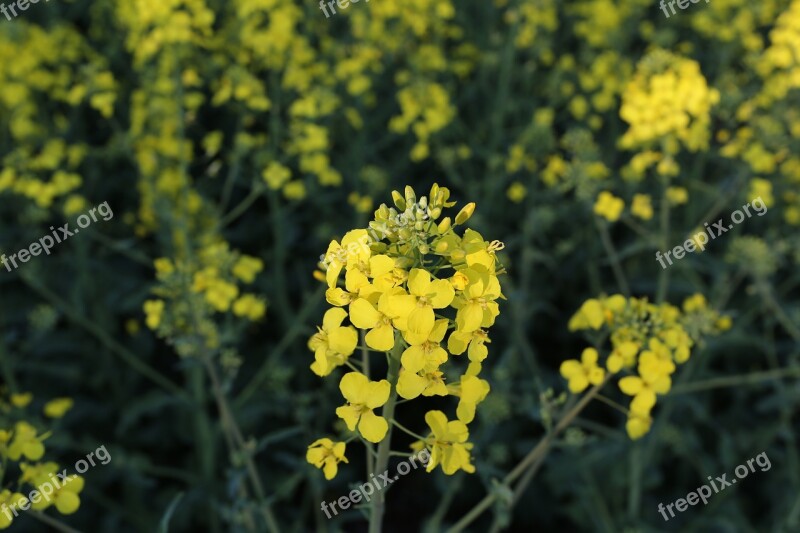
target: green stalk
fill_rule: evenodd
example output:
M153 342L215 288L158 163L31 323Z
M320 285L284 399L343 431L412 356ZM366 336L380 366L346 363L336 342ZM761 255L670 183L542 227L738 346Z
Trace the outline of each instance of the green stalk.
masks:
M395 406L397 399L397 393L396 386L399 375L400 363L400 357L403 347L399 338L396 338L394 348L388 358L388 368L387 379L392 387L388 401L383 407L382 416L390 423L385 438L380 442L374 468L371 474L381 474L388 469L388 463L390 455L391 439ZM385 496L384 492L378 492L372 500L370 507L370 516L369 533L381 533L383 517L385 512Z

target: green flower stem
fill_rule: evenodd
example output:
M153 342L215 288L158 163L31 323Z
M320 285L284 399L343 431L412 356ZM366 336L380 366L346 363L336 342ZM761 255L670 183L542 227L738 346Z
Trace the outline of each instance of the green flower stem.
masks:
M665 177L662 181L660 208L660 251L664 252L671 249L669 241L670 225L670 204L666 193L669 183ZM667 295L669 283L669 268L662 268L658 277L656 297L656 304L663 303Z
M252 455L234 418L226 397L222 388L220 379L212 361L204 357L204 362L212 383L212 389L219 409L223 427L232 437L234 441L238 446L257 499L259 503L259 507L270 533L279 533L279 529L276 520L266 499L264 488L253 460Z
M82 533L80 531L64 524L58 520L47 515L42 512L34 511L28 514L37 520L48 525L54 529L66 533Z
M512 471L503 479L502 484L508 486L526 473L529 469L536 470L549 452L553 442L558 435L565 430L599 392L609 379L611 375L607 375L605 380L592 388L589 392L585 394L575 406L559 420L553 431L544 437ZM447 533L456 533L462 531L477 518L496 501L498 493L496 491L487 495L451 528ZM517 488L520 494L532 479L534 475L526 475Z
M420 440L424 441L426 437L423 437L413 432L402 425L395 420L391 420L391 423L409 435Z
M400 357L403 347L401 341L396 337L394 348L388 358L388 368L387 379L392 387L387 403L383 406L382 415L388 421L393 421L395 405L397 400L397 393L396 386L399 375L400 363ZM370 506L370 516L369 533L380 533L382 529L382 523L385 510L385 496L384 492L378 492L372 500ZM391 444L392 423L390 423L385 438L380 442L374 469L370 474L382 473L387 470Z
M630 292L629 285L626 278L616 249L610 237L607 224L595 215L594 219L600 235L602 243L609 258L615 278L620 289L627 299L630 297Z
M796 367L788 367L786 368L757 372L741 375L726 376L722 377L676 385L670 390L670 394L680 394L691 393L719 388L764 384L771 380L785 378L795 378L800 377L800 368Z

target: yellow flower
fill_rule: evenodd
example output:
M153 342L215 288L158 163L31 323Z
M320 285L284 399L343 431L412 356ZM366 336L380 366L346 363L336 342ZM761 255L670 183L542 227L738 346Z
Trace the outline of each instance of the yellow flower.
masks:
M38 461L44 454L45 448L41 441L43 437L37 437L37 432L35 428L26 422L21 421L16 423L11 443L8 448L7 455L12 461L17 461L23 456L32 461Z
M236 316L245 317L252 321L258 320L264 316L266 309L266 303L263 299L259 298L252 294L245 294L238 298L233 304L233 312Z
M475 376L466 375L462 377L458 392L460 399L457 409L457 416L460 421L466 424L472 422L475 416L476 406L485 399L490 391L490 386L488 382Z
M681 187L669 187L666 191L666 196L669 202L673 205L678 205L685 204L688 200L688 192L685 188Z
M262 260L258 258L245 255L242 255L237 261L233 267L232 272L233 275L245 283L252 283L255 279L256 275L262 270L264 265Z
M327 269L326 274L326 278L329 288L336 288L336 282L342 269L347 266L348 270L359 264L368 262L371 255L369 245L370 239L366 230L361 229L348 232L343 238L341 244L335 240L331 242L325 255L324 262Z
M47 509L54 504L58 512L64 515L69 515L75 513L80 506L80 497L77 495L84 489L84 478L77 475L71 475L68 480L55 489L49 500L44 498L36 503L32 503L31 507L33 510L40 511Z
M624 208L624 201L607 191L603 191L599 195L594 206L594 213L605 218L610 222L614 222L618 220Z
M336 414L344 420L349 430L354 432L357 426L361 435L370 442L377 443L383 439L388 429L388 423L385 418L374 414L373 409L383 406L388 400L391 388L390 383L386 380L372 382L364 375L358 372L351 372L344 375L340 383L339 388L348 403L336 409Z
M33 397L32 393L21 393L17 394L11 394L10 398L12 405L18 408L23 408L27 406L32 401Z
M651 199L649 195L637 194L634 195L631 207L631 211L633 215L644 220L650 220L653 216L653 209L651 203Z
M397 385L397 391L399 396L405 399L413 399L421 395L426 396L431 396L435 395L444 396L448 395L447 387L444 382L443 372L439 371L437 365L429 365L417 373L401 368Z
M376 306L366 299L360 297L350 304L350 319L354 326L360 329L369 330L365 337L366 344L371 348L382 351L389 351L394 347L395 339L393 321L400 318L392 315L389 304L390 291L380 295ZM406 294L402 288L394 288L392 294Z
M499 313L499 307L495 300L501 297L501 290L498 278L490 272L484 265L477 264L462 271L467 277L469 282L465 289L459 292L451 303L458 310L455 319L458 330L464 333L472 332L482 327L489 327L493 325L496 317Z
M275 162L271 162L263 172L262 177L269 187L274 190L280 190L291 178L291 171L287 168L279 163Z
M560 373L564 378L568 380L568 388L572 393L577 394L583 391L590 385L596 385L601 384L605 376L604 370L597 365L598 357L598 352L593 348L587 348L583 350L580 361L572 359L562 362L560 369Z
M326 438L322 438L309 445L306 456L307 462L323 470L324 475L327 480L331 480L336 476L338 469L338 463L342 462L349 463L345 456L346 446L345 442L334 442L330 439Z
M488 354L488 348L484 345L491 342L485 330L480 329L470 332L465 332L458 330L453 331L448 339L448 351L454 355L461 355L466 349L470 361L474 363L480 363L485 360Z
M435 318L433 310L447 307L453 300L455 292L450 282L445 279L431 279L430 273L424 270L415 268L410 271L407 282L409 295L391 295L388 309L395 315L407 319L408 331L423 338L428 336L434 327Z
M44 415L50 418L61 418L73 407L74 403L71 398L59 398L49 401L44 407Z
M346 318L347 312L339 308L328 309L323 318L323 324L319 331L310 338L308 345L309 349L315 353L315 360L310 367L315 374L323 377L329 375L335 368L344 364L347 359L353 352L358 342L358 334L352 326L341 326L341 322Z
M645 435L650 429L652 422L652 418L647 414L640 414L631 412L626 423L626 430L629 436L633 440L638 439Z
M581 307L570 320L568 324L569 331L574 331L589 328L597 330L604 324L605 316L603 306L599 300L595 299L589 299L583 303Z
M659 362L654 352L641 354L638 368L640 376L628 376L621 379L619 385L621 391L627 395L634 397L631 406L631 411L642 416L648 415L655 404L657 394L666 394L672 386L666 362Z
M426 469L430 473L437 465L441 464L443 472L447 475L451 475L462 469L468 473L475 473L475 468L470 462L470 451L473 447L472 443L467 442L469 435L467 425L458 420L448 421L446 415L440 411L435 410L426 412L425 420L431 429L433 435L425 440L425 444L432 449L431 456Z
M507 197L514 203L519 203L523 201L527 194L527 189L521 182L515 181L508 188L506 192Z
M232 303L239 295L239 290L237 286L231 283L218 279L214 279L209 282L209 286L205 293L205 300L216 310L220 312L226 312L230 307Z
M606 362L607 369L612 373L616 373L624 367L629 367L633 365L640 347L637 343L630 341L625 341L616 346L608 358Z
M155 330L159 325L161 321L165 305L164 300L148 300L144 302L144 312L146 316L146 324L151 330Z
M404 339L408 342L410 346L404 350L401 357L402 367L411 372L418 372L426 367L430 367L435 368L447 361L447 352L440 345L446 333L448 326L448 319L441 319L436 321L430 333L426 336L416 335L409 331L403 332Z
M20 508L28 503L28 501L26 497L19 493L13 493L7 489L3 489L0 493L0 509L8 509L10 512L0 512L0 530L8 528L12 524L14 516L10 511L15 510L19 511Z

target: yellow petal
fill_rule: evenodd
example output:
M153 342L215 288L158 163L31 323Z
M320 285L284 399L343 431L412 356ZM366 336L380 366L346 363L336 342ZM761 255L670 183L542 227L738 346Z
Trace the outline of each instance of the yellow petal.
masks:
M401 364L406 370L414 373L422 370L425 365L425 352L421 347L412 345L404 351L401 357Z
M431 429L434 435L439 438L447 434L447 418L442 411L435 410L426 412L425 420Z
M364 374L357 372L349 372L342 377L339 386L340 390L345 398L351 403L361 405L365 404L365 397L369 380Z
M368 410L363 413L358 427L361 434L365 439L371 442L376 443L380 442L384 437L388 430L388 424L385 418L375 415L372 410Z
M358 335L355 329L350 326L345 327L339 327L329 331L329 346L334 352L346 355L352 354L358 342Z
M448 280L436 280L431 283L429 289L434 295L430 302L433 308L439 309L447 307L453 300L455 293L453 286Z
M72 514L77 511L80 505L80 498L73 492L61 490L55 498L55 504L57 509L61 514L66 515Z
M401 369L397 385L397 392L399 396L405 399L413 399L419 396L424 391L427 386L427 380L415 373L407 370Z
M346 406L341 406L336 409L336 415L343 419L347 426L350 431L354 431L359 420L360 415L360 411L355 407L351 405L344 405Z
M390 351L394 346L394 330L389 324L382 324L366 334L365 338L367 346L379 351Z
M430 280L430 274L424 270L415 268L410 271L407 283L409 293L417 297L427 296L429 292Z
M456 323L459 330L465 332L471 332L479 329L483 320L483 310L480 304L475 302L469 302L460 309L459 310L456 317Z
M336 460L330 457L324 464L323 472L326 479L329 480L333 479L336 475L338 471L338 464Z
M408 315L408 330L417 335L423 336L427 339L431 332L434 326L435 320L433 309L429 307L417 307Z
M620 390L624 393L632 396L638 394L642 389L644 384L641 378L633 376L628 376L620 379L619 384Z
M448 351L455 355L461 355L467 348L471 338L471 332L463 332L458 330L453 331L448 339Z
M374 328L378 324L381 319L381 315L370 302L363 298L359 298L352 302L349 309L350 311L350 319L353 325L360 329L367 329Z
M338 308L328 309L323 318L323 323L322 330L329 331L339 326L347 315L347 313L345 310Z
M371 382L367 384L364 404L371 409L377 408L383 406L388 400L391 390L391 384L386 380L384 379L377 382Z

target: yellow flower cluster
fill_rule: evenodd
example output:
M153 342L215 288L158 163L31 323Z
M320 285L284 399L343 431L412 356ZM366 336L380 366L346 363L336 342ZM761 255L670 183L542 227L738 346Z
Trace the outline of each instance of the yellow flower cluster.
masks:
M626 427L629 437L636 440L648 432L652 421L651 413L658 396L667 394L671 387L671 377L678 365L686 362L695 343L705 335L716 334L730 327L730 318L721 316L716 311L709 309L705 298L699 293L686 299L681 310L669 304L656 305L644 299L628 298L618 294L603 298L587 300L571 318L568 326L571 331L604 329L610 334L611 350L605 360L605 367L612 376L622 371L633 373L619 379L619 388L624 394L632 397ZM600 386L605 378L605 370L598 364L599 354L596 348L586 348L579 360L567 360L562 363L560 373L568 382L569 391L576 394L582 392L591 385Z
M9 512L0 512L0 529L5 529L11 526L15 516L10 509L16 509L19 513L19 508L30 504L30 508L36 511L43 511L54 506L59 513L66 515L76 512L81 504L78 494L83 490L84 479L79 476L73 476L66 482L54 489L48 499L42 498L29 501L22 493L30 493L32 489L39 490L44 484L50 484L52 489L52 479L60 469L56 462L41 462L45 455L46 450L44 441L52 435L50 431L42 432L37 428L38 424L35 415L28 410L34 399L31 393L8 393L3 387L0 391L0 461L3 465L2 474L5 479L16 474L16 483L12 486L5 486L0 492L0 508L4 505L8 508ZM69 398L56 398L45 403L41 411L45 417L55 419L61 418L73 407L73 400Z
M677 153L680 143L691 151L707 148L709 139L710 109L719 101L720 95L716 89L709 88L697 62L657 49L647 54L639 63L633 78L623 93L620 117L631 126L619 141L620 146L625 149L644 148L663 146L667 153Z
M349 231L340 241L332 241L320 264L327 284L326 299L333 307L325 313L322 325L307 343L315 357L310 370L323 377L345 364L353 370L340 379L340 389L347 402L335 411L353 433L374 444L389 438L396 396L409 400L428 396L459 397L455 420L449 420L442 411L429 411L425 418L432 434L414 443L414 450L431 449L428 472L440 464L447 475L462 470L473 473L467 424L474 421L476 406L486 398L490 384L478 377L488 353L489 331L499 313L498 300L503 298L498 276L504 272L495 254L504 247L499 241L486 242L480 234L467 228L461 236L454 230L470 218L476 204L467 204L454 218L441 218L444 209L454 206L448 189L433 184L429 196L418 198L411 187L406 187L405 194L393 191L394 208L381 204L368 228ZM321 439L310 446L308 461L325 470L326 477L335 472L335 463L344 460L344 444ZM370 352L385 353L388 364L386 379L371 380L366 371L374 372L381 361L366 360ZM364 360L358 361L353 356L359 341L358 330L362 331ZM456 358L466 352L469 362L464 370ZM379 416L373 410L383 408Z
M179 259L158 258L154 264L159 285L152 292L160 298L144 301L143 308L147 327L166 337L178 332L188 332L193 324L205 340L206 348L217 348L219 344L219 334L211 318L214 314L232 312L234 316L257 322L265 315L267 304L265 299L253 293L242 293L239 284L252 284L263 267L263 262L259 259L230 250L226 242L218 242L201 249L194 261Z
M0 128L9 134L9 149L0 159L0 193L9 192L27 199L44 209L56 205L65 210L57 201L69 197L82 185L81 166L88 152L87 145L81 142L69 143L64 140L75 138L70 133L70 124L64 116L86 105L106 118L111 116L116 96L116 85L105 60L85 43L79 32L61 25L47 30L19 20L14 32L0 33L0 98Z

